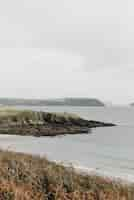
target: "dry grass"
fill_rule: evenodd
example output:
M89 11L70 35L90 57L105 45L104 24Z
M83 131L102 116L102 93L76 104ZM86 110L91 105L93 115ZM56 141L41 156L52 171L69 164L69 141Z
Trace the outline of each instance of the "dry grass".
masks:
M29 121L27 120L35 121L42 120L40 119L41 115L40 117L40 112L36 112L29 110L18 110L6 107L1 107L0 110L0 121L2 122L6 121L10 122L15 121L13 122L21 121L19 122L24 121Z
M76 173L73 168L67 168L57 164L41 158L23 154L10 152L6 152L0 151L0 200L134 200L134 185L124 185L110 180L95 176L81 175Z

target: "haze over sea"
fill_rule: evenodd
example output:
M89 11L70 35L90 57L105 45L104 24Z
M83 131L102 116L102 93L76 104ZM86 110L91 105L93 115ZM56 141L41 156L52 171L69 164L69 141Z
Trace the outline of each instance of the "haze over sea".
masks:
M29 136L8 136L0 135L0 147L1 148L23 152L36 154L40 154L42 156L46 156L52 160L61 161L65 163L71 163L84 169L95 169L99 173L106 175L121 177L134 182L134 117L134 107L69 107L63 106L55 107L57 106L45 107L26 107L20 106L22 107L16 107L22 109L26 108L38 111L39 110L43 111L56 112L66 112L75 113L84 118L91 120L96 120L106 122L111 122L116 124L119 126L112 127L108 127L92 129L91 133L87 134L77 135L69 135L57 137L41 137L37 138Z

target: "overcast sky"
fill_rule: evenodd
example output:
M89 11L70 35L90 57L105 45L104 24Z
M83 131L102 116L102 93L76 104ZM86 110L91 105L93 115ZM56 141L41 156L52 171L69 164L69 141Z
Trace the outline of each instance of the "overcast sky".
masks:
M133 13L134 4L134 0L11 0L0 1L0 96L5 97L43 98L64 97L96 97L103 100L110 101L114 103L128 103L134 100L134 11Z

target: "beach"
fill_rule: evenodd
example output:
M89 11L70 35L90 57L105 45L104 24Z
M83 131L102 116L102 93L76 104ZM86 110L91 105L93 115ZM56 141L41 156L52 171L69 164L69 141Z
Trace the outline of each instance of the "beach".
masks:
M34 158L48 159L50 163L53 162L57 165L65 167L65 169L73 169L76 176L86 176L93 184L91 185L91 189L93 193L94 194L92 199L95 200L95 195L102 195L105 190L109 193L111 199L117 199L116 195L118 194L121 200L123 198L133 200L134 173L133 146L133 134L134 126L133 121L129 120L134 114L134 111L129 112L129 108L82 108L73 108L63 107L59 109L59 113L74 113L74 116L82 116L83 119L89 120L94 119L92 120L102 121L106 123L110 122L118 125L117 126L105 127L91 128L89 133L65 134L58 135L54 137L48 136L43 136L35 137L35 134L29 135L26 133L23 135L21 135L21 131L18 135L12 134L0 134L0 149L4 151L0 156L8 154L10 155L10 152L14 152L15 157L20 153L24 153L26 158L29 154ZM16 109L22 110L22 114L25 109L29 110L52 113L58 113L58 107L43 107L16 107ZM95 183L95 192L92 188ZM101 190L102 184L104 184L103 190ZM8 117L8 123L11 122ZM14 117L10 112L10 116ZM79 193L80 200L82 198ZM21 115L21 120L24 119ZM107 191L107 187L110 189ZM107 115L108 117L106 121ZM89 191L89 187L87 190ZM120 193L122 190L122 194ZM37 115L36 118L37 121Z

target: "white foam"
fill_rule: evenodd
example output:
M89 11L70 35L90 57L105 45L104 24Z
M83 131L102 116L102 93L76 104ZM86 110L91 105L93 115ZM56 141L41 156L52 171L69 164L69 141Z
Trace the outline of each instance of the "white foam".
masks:
M112 171L103 171L98 169L83 167L85 166L79 166L73 165L73 166L76 170L77 172L81 173L85 173L91 175L95 175L106 178L110 178L111 180L120 181L126 183L134 183L134 175L125 173L118 173L118 174Z
M134 175L129 174L125 173L118 173L118 174L112 171L103 171L99 169L92 168L88 168L84 166L82 166L78 164L76 166L76 161L75 164L73 163L71 163L59 161L54 160L57 164L61 164L66 167L71 167L71 168L73 167L76 172L79 173L85 174L88 175L95 176L93 175L97 176L110 179L111 180L120 182L126 184L130 184L134 183Z

